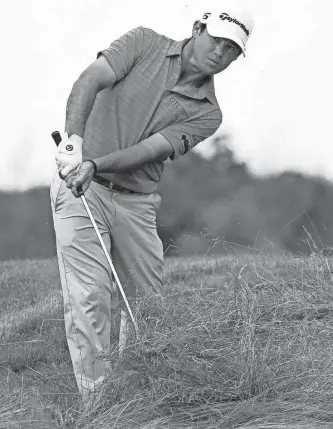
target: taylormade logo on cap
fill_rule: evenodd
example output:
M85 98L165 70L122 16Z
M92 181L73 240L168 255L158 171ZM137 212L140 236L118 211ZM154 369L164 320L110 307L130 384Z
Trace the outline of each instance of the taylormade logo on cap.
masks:
M222 21L224 20L228 20L230 22L234 23L242 28L247 35L249 36L250 34L250 32L243 23L240 22L236 19L231 17L226 13L221 13L219 16Z
M226 20L232 23L234 23L242 28L247 35L248 37L250 34L250 32L243 23L240 22L236 19L229 16L230 15L226 13L222 13L218 16L221 20L222 21ZM205 12L202 18L203 20L207 20L211 14L210 12Z

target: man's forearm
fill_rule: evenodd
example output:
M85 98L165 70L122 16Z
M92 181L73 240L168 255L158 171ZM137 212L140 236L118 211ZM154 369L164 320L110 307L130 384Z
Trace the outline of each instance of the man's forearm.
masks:
M173 150L171 144L160 134L156 134L131 147L117 151L103 157L95 159L94 160L97 166L97 171L100 173L116 173L139 168L154 161L165 160L172 154Z
M67 102L66 111L66 121L65 130L70 138L73 134L83 138L85 128L87 120L91 112L98 91L98 87L91 76L88 74L82 74L74 84Z

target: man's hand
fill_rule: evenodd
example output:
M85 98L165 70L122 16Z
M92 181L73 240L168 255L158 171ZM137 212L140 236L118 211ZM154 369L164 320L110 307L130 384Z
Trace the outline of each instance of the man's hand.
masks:
M82 145L83 139L76 135L72 135L68 140L67 133L65 133L65 138L61 142L58 147L58 151L55 157L56 161L59 171L60 177L65 178L69 172L73 171L79 167L82 163Z
M77 198L80 196L77 189L80 185L84 194L88 188L92 180L94 173L94 168L92 163L88 161L85 161L78 167L67 175L65 178L67 188L71 189L74 196Z

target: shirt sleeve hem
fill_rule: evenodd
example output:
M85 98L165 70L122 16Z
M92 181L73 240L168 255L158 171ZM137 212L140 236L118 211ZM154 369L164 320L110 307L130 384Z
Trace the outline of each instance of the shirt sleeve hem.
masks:
M103 51L98 52L97 57L98 58L102 55L106 58L113 71L116 76L117 80L119 81L121 77L121 70L116 63L112 57L112 56L107 50L103 50Z
M170 160L175 160L178 156L182 155L180 153L179 146L175 140L172 134L166 129L162 129L164 130L160 130L159 133L168 140L173 149L173 151L172 155L169 156Z

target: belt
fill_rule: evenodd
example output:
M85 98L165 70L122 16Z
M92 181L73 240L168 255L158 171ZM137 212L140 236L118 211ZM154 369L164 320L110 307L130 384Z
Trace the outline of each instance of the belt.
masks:
M97 183L107 188L107 189L114 190L120 192L128 193L133 194L137 194L139 193L125 188L99 176L93 176L92 180Z

